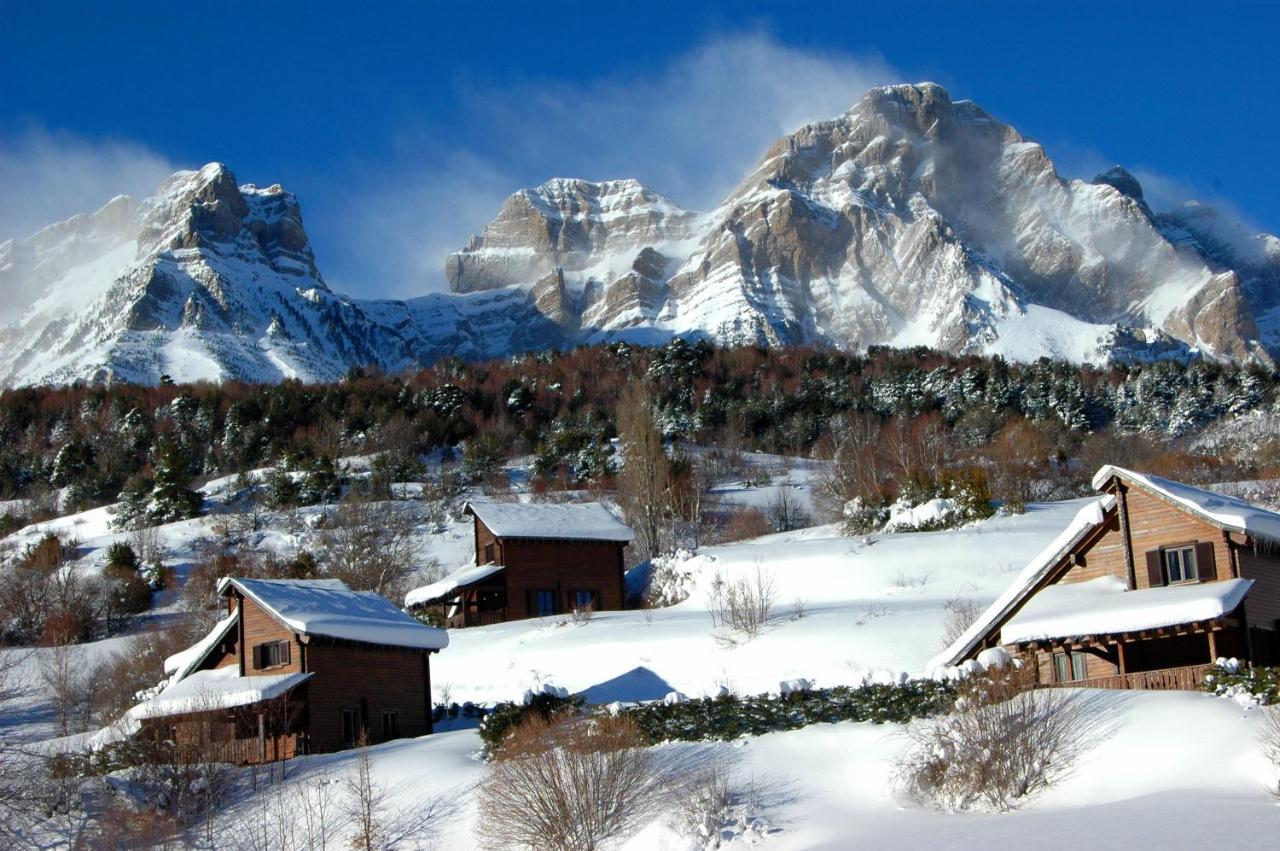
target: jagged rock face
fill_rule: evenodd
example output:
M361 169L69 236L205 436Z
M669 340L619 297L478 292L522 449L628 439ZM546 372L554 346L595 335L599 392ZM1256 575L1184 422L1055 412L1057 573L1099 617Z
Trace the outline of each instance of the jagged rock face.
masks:
M448 356L477 358L618 338L652 342L679 335L770 345L921 345L1028 360L1047 355L1078 361L1194 356L1267 361L1280 350L1280 239L1250 233L1204 204L1154 213L1134 175L1117 166L1089 182L1061 179L1044 149L967 101L954 101L936 84L875 88L842 117L808 125L778 141L721 205L707 214L690 213L635 181L554 180L510 196L497 217L445 264L451 292L401 301L348 299L329 291L316 265L296 198L279 187L241 186L221 164L172 176L151 199L116 199L97 213L52 226L26 240L0 244L0 313L14 323L0 330L0 381L6 384L77 380L239 379L332 379L359 365L397 370Z
M625 256L624 268L642 248L688 237L693 215L632 179L595 183L579 180L556 179L510 196L499 215L463 249L447 258L446 275L452 291L462 293L530 283L560 267L571 274L599 264L602 258Z

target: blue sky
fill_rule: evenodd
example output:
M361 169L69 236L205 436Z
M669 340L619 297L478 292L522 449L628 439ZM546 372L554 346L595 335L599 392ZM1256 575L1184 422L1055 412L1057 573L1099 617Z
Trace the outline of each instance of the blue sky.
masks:
M87 4L0 1L0 240L98 205L117 192L146 193L168 170L222 160L245 182L281 183L299 195L322 270L335 288L363 295L408 295L442 288L443 255L484 224L510 192L553 176L636 177L688 207L713 206L775 138L803 122L841 113L872 84L930 79L981 105L1046 146L1065 175L1088 177L1115 161L1139 172L1157 202L1191 196L1231 206L1257 228L1280 233L1280 170L1274 166L1280 69L1275 42L1280 16L1274 4L1155 4L787 3L377 4L171 3Z

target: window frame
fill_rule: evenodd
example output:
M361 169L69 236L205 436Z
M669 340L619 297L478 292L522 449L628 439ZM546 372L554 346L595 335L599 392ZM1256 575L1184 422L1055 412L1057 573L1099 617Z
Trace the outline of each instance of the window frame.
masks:
M600 607L600 596L599 592L593 589L581 588L575 588L570 593L573 610L581 610L590 605L592 611L598 611ZM588 602L584 604L580 598L584 594L590 596Z
M255 670L266 670L288 666L292 663L291 642L284 639L258 643L254 648L255 664ZM276 657L270 661L269 657Z
M1054 651L1051 656L1051 662L1054 683L1065 683L1078 682L1088 679L1087 657L1083 651L1064 650L1062 651ZM1064 667L1068 675L1065 679L1062 674Z
M538 588L534 588L530 590L533 611L530 613L535 617L540 617L551 616L557 614L557 595L554 589ZM550 602L550 611L543 611L540 606L541 598L545 594Z
M1181 544L1161 548L1161 556L1162 568L1166 585L1192 584L1199 581L1199 567L1196 552L1196 542ZM1174 579L1171 555L1177 556L1179 578Z
M362 731L361 714L359 708L347 707L339 707L340 737L344 747L355 747L358 743ZM348 738L348 717L353 721L350 727L351 734Z
M397 709L382 709L380 712L380 718L382 738L384 742L400 738L399 714Z

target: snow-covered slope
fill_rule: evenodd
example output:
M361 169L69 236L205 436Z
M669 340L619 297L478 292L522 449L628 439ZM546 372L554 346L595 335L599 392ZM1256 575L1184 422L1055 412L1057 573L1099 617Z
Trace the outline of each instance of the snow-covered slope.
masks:
M280 187L239 186L225 165L176 174L148 200L115 199L92 216L79 216L0 248L0 354L0 384L109 380L332 379L359 365L397 370L451 355L474 358L613 339L660 343L676 335L769 345L808 344L855 349L877 344L920 346L1030 360L1046 355L1077 361L1205 355L1218 359L1270 361L1280 349L1280 239L1251 233L1202 204L1153 212L1134 176L1117 167L1089 182L1062 179L1042 147L977 107L930 83L873 89L843 116L803 127L778 141L728 198L710 213L692 213L636 181L556 179L512 194L494 220L444 264L451 292L404 300L353 300L331 292L319 273L295 197Z

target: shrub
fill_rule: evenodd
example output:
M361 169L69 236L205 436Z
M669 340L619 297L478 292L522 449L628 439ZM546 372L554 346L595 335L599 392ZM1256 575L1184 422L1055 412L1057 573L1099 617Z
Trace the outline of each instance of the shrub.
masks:
M1246 695L1258 703L1267 706L1280 703L1280 668L1270 667L1242 666L1237 659L1219 659L1206 675L1201 688L1219 696L1231 697Z
M898 763L898 778L908 796L949 810L984 809L1006 812L1030 795L1044 788L1069 769L1077 757L1103 734L1100 718L1081 691L1057 689L1032 689L1030 672L1012 667L991 670L985 675L972 677L962 684L953 712L908 728L909 745Z
M484 744L486 752L492 755L497 752L511 732L530 718L537 717L544 719L580 708L586 702L581 695L565 696L555 693L544 692L531 695L522 703L507 702L498 704L481 722L480 737Z
M975 600L957 597L944 603L943 638L943 647L950 647L975 622L985 609Z
M732 508L727 512L719 538L721 543L728 543L755 538L770 534L773 530L766 515L758 509L748 506L739 505Z
M106 558L106 565L108 569L120 570L124 569L136 571L139 563L137 556L133 549L129 544L122 542L116 542L107 547Z
M590 851L648 818L657 815L668 796L668 776L635 722L626 717L598 716L584 719L569 711L547 717L531 716L514 729L496 754L478 788L478 837L486 848L529 847L562 851Z
M1259 733L1259 739L1264 756L1274 768L1280 773L1280 707L1270 707L1266 709ZM1271 789L1276 796L1280 798L1280 784Z
M761 565L757 563L753 574L740 577L729 583L722 582L718 576L711 592L711 602L713 622L739 633L749 639L755 637L763 626L771 619L776 598L776 587L772 575L764 571Z

